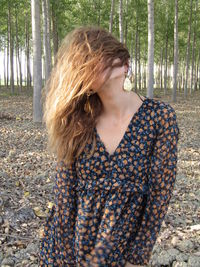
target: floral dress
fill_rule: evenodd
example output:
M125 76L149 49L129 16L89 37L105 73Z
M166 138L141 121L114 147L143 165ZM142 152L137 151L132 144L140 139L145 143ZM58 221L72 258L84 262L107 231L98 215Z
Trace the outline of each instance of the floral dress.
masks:
M114 152L109 154L96 129L93 129L97 139L94 155L88 160L84 150L79 157L68 169L63 162L57 163L54 191L56 201L44 225L44 233L40 245L40 266L79 267L86 266L111 267L124 267L127 262L138 265L148 264L163 221L168 209L175 182L177 169L177 145L179 137L179 128L177 123L175 111L171 105L162 101L146 97L137 111L132 117L122 139ZM92 144L88 142L87 148L91 148Z

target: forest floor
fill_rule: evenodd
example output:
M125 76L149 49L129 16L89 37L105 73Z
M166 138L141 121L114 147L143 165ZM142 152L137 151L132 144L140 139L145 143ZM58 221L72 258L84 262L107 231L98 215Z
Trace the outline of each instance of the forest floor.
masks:
M32 116L32 94L21 93L20 95L8 95L4 89L0 89L0 209L0 266L38 266L39 250L39 245L42 235L44 223L48 215L53 202L52 192L54 183L55 171L55 158L48 153L46 148L47 142L47 136L45 126L39 123L33 123ZM195 92L184 101L182 94L178 93L177 103L172 103L169 96L158 98L171 104L175 109L180 132L180 137L178 147L178 169L176 182L169 208L161 229L160 233L155 245L149 266L166 266L179 267L192 266L190 267L200 266L200 225L198 209L200 205L200 92ZM146 93L140 92L141 96Z

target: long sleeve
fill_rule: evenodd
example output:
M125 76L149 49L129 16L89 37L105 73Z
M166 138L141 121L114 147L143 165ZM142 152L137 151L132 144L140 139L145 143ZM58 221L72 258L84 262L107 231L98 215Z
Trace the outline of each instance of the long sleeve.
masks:
M47 219L45 224L43 238L41 243L40 260L40 266L57 266L62 267L66 266L65 262L71 265L69 266L75 266L75 261L73 249L73 245L74 231L77 208L77 202L76 191L77 179L74 162L68 169L63 162L59 162L61 163L57 163L56 170L56 175L54 187L53 189L55 197L55 205L53 206L49 216Z
M177 169L177 146L179 138L179 128L176 119L176 113L169 103L160 113L157 120L157 136L155 140L155 144L151 156L151 161L148 179L149 191L146 199L146 203L140 224L135 237L129 239L128 248L125 259L128 262L139 265L144 265L148 264L163 221L168 209L169 204L172 194L175 182Z

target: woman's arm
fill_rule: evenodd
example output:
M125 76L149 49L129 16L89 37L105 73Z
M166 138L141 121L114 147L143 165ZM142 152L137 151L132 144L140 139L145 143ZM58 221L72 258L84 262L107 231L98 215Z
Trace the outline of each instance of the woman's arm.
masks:
M175 182L177 167L177 145L179 137L179 130L176 119L176 114L173 108L169 104L163 108L158 116L157 133L157 137L151 158L151 162L148 179L149 189L145 208L141 223L138 229L136 236L130 238L130 241L128 245L128 250L125 259L132 264L144 265L149 263L153 248L159 233L162 223L167 212L173 189Z
M64 266L64 264L71 264L72 266L75 261L72 250L73 246L73 239L75 222L77 207L77 202L76 189L77 179L75 167L75 163L68 167L62 162L58 162L56 166L56 174L54 187L53 189L55 197L55 204L52 208L50 215L47 219L45 224L43 238L41 243L40 260L40 265L41 267L53 264L53 266Z

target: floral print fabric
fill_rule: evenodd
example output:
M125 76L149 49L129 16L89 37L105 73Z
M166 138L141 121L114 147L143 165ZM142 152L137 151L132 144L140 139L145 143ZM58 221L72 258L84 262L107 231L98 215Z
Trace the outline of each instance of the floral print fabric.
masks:
M66 168L63 162L57 163L54 191L56 201L45 223L43 236L40 246L40 266L58 266L63 267L73 266L124 267L127 261L133 264L143 265L148 264L151 254L169 205L175 183L177 168L177 147L179 136L179 128L177 123L175 111L170 104L155 99L145 98L142 104L132 118L124 135L114 153L110 156L95 127L94 131L97 141L94 155L88 160L84 151L70 168ZM87 149L91 149L91 144L87 143Z

